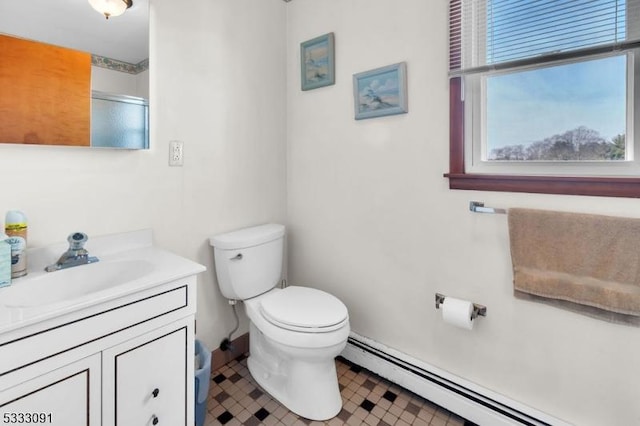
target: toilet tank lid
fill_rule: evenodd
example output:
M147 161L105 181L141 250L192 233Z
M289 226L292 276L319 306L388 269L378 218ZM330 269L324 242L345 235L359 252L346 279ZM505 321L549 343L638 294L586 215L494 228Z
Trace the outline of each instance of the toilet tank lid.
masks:
M271 223L242 229L210 237L210 245L216 248L229 250L245 248L255 246L269 242L277 239L283 237L286 228L283 225Z

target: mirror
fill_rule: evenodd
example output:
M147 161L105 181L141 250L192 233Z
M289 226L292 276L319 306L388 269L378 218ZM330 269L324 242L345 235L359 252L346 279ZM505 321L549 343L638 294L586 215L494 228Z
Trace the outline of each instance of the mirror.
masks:
M149 44L149 0L133 0L132 6L121 15L107 19L93 8L87 0L20 0L22 1L0 1L0 46L0 143L10 143L83 146L138 149L148 148ZM66 77L76 73L76 67L81 67L78 107L72 107L72 93L79 92L69 86L66 80L56 80L58 87L45 79L47 72ZM29 95L17 87L16 78L7 78L13 71L9 70L9 65L24 67L16 72L19 76L30 75L31 83ZM19 128L8 135L1 132L21 121L30 124L41 119L45 121L41 129ZM36 61L25 59L27 65L18 65L32 49L39 50ZM49 100L43 94L43 88L58 89ZM3 123L2 118L21 113L19 117ZM68 54L77 58L70 61L60 58ZM65 113L73 114L67 123L63 123ZM66 61L59 70L53 62ZM67 135L71 129L80 136L72 137ZM49 129L56 124L63 130ZM75 108L77 113L66 111Z

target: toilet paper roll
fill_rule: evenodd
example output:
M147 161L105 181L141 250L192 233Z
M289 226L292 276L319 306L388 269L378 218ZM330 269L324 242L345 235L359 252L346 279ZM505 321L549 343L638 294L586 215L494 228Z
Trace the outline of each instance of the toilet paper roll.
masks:
M473 310L473 303L469 301L454 298L450 297L446 297L442 305L442 314L444 322L448 323L461 328L469 330L473 330L473 322L471 318Z

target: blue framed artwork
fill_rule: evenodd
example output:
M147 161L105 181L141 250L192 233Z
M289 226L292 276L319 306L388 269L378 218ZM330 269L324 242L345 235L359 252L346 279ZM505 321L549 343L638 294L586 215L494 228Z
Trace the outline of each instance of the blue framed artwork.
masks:
M304 91L335 84L334 34L329 33L301 43L301 88Z
M407 85L406 80L406 62L395 64L353 75L355 118L357 120L391 115L408 113Z

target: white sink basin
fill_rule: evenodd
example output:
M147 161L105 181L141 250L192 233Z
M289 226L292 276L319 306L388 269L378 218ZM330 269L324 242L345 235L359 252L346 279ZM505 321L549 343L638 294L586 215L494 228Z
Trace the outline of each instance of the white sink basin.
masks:
M150 262L143 260L116 260L114 261L102 261L91 264L78 266L23 279L16 280L10 287L0 289L0 305L10 308L29 308L45 306L65 301L69 301L141 278L154 270L155 266Z

